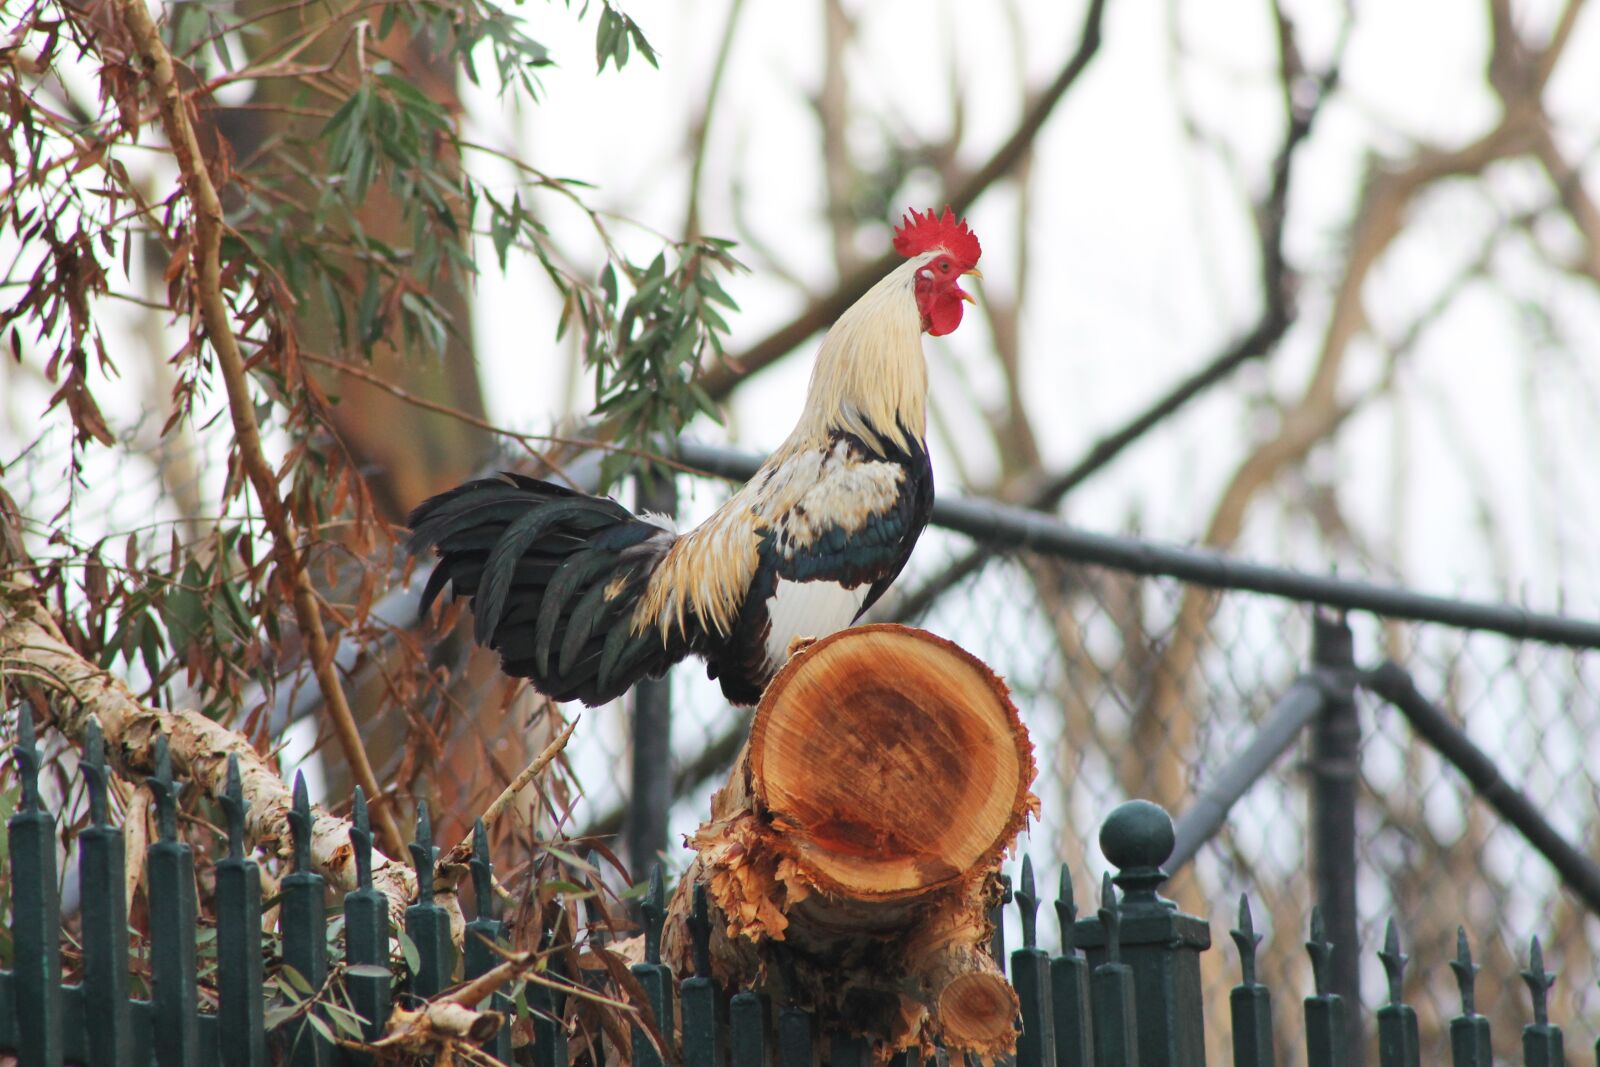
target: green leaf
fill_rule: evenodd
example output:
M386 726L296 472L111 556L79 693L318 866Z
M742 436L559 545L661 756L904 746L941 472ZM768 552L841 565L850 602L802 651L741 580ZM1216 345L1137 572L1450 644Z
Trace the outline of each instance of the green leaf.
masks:
M589 862L572 853L550 845L545 845L544 851L561 860L568 865L581 871L592 874L599 874L598 869Z
M280 975L288 984L291 989L304 997L314 996L315 991L305 977L300 974L297 969L285 962L280 969Z
M330 1044L337 1044L337 1039L324 1020L318 1015L310 1012L305 1018L312 1028Z
M141 618L139 633L139 650L148 675L153 683L160 678L162 670L162 656L164 644L159 628L148 614Z
M420 969L420 953L415 943L404 930L395 930L408 970L415 975Z
M352 1010L334 1002L325 1000L322 1004L332 1022L348 1039L360 1040L363 1036L362 1024L366 1021L364 1017Z
M635 46L652 68L659 69L656 54L638 26L630 22L630 34Z
M602 9L597 30L596 43L597 73L603 72L607 61L613 58L615 40L621 29L621 23L608 5Z
M709 300L714 301L735 312L740 310L738 305L709 273L702 273L696 281L696 288Z
M263 1017L264 1030L271 1031L298 1014L299 1008L297 1004L273 1005L266 1008Z

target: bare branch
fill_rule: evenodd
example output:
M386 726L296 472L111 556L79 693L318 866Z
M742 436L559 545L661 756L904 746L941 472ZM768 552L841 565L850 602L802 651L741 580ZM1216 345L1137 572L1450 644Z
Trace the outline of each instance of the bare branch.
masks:
M1586 0L1568 0L1548 43L1539 52L1536 62L1536 77L1535 84L1538 91L1542 92L1569 40L1573 29Z
M1329 438L1366 397L1345 403L1336 390L1350 344L1366 324L1363 290L1372 269L1404 227L1407 209L1427 186L1446 177L1478 173L1497 160L1532 150L1538 126L1527 108L1508 106L1500 123L1480 139L1452 152L1423 151L1402 167L1379 165L1368 181L1351 230L1351 244L1317 360L1300 398L1283 413L1275 433L1252 450L1230 477L1214 509L1202 543L1225 548L1237 539L1257 494L1288 469L1303 461L1317 444ZM1205 639L1215 593L1190 586L1184 592L1171 638L1152 674L1152 689L1137 715L1130 752L1140 754L1124 765L1124 783L1166 805L1177 804L1183 790L1181 761L1194 730L1185 694Z
M295 522L279 494L276 472L265 456L250 394L245 364L222 291L220 247L225 226L223 209L191 120L189 106L179 89L175 65L144 0L119 0L120 14L144 62L158 102L163 124L193 209L195 231L190 244L197 285L196 299L203 330L215 350L225 385L241 462L259 500L266 523L273 534L273 552L284 581L291 589L296 619L342 751L356 779L373 801L372 815L386 850L399 855L404 847L389 797L378 785L340 681L309 575L296 549L299 537Z
M0 664L21 663L35 669L38 680L69 697L55 705L54 726L78 745L85 743L90 719L98 721L111 763L125 778L154 773L156 739L166 736L175 768L215 799L226 791L228 757L237 756L248 810L245 827L248 840L287 856L291 839L288 818L293 796L287 786L256 752L248 739L193 711L156 709L139 703L124 682L84 659L67 641L39 599L39 591L19 575L0 578ZM314 820L311 847L312 864L335 886L346 891L357 888L354 853L349 840L350 822L317 810ZM405 908L416 895L416 879L410 867L374 849L372 885L385 895L393 923L403 929ZM458 942L461 925L460 909L453 894L441 893L440 900L450 911Z
M485 829L491 828L503 811L564 749L572 736L580 717L575 716L572 722L545 747L526 768L516 775L495 800L483 812L480 817ZM466 863L470 857L472 848L471 837L462 839L450 852L440 859L440 865Z
M691 163L684 234L685 241L692 241L700 236L700 214L699 205L703 167L711 122L716 106L736 30L744 7L744 0L732 0L724 27L702 109L691 129Z
M701 385L713 400L725 399L745 378L771 365L819 330L832 323L898 262L898 257L889 252L847 275L831 292L811 303L799 316L726 363L708 368L701 376ZM992 184L1014 170L1056 108L1099 49L1105 0L1091 0L1076 50L1055 79L1025 112L1016 130L985 164L948 195L948 202L957 213L963 212Z
M842 278L859 267L861 259L854 246L856 223L851 207L857 171L845 137L851 115L850 88L845 65L845 54L856 30L855 20L845 11L841 0L824 0L821 6L824 22L822 86L812 103L821 131L821 154L826 196L825 214L830 233L836 271Z
M1329 69L1319 80L1317 95L1303 106L1295 102L1292 83L1301 73L1287 22L1278 21L1286 127L1284 140L1273 162L1268 190L1257 210L1259 260L1264 306L1255 324L1198 370L1183 379L1121 427L1099 439L1076 464L1027 493L1027 507L1053 509L1063 497L1155 427L1247 363L1265 356L1274 350L1295 318L1294 297L1299 278L1283 257L1283 239L1293 161L1301 145L1306 141L1324 104L1336 87L1349 26L1347 22ZM976 548L955 560L895 607L896 620L916 619L941 595L981 568L989 554Z

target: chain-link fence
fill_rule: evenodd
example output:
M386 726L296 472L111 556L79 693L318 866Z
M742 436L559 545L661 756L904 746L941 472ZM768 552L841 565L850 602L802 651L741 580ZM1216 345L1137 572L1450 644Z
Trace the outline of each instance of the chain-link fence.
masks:
M1073 559L1059 552L999 550L908 619L901 612L918 590L968 554L972 540L934 527L875 618L915 622L972 650L1007 680L1036 746L1042 815L1021 843L1042 871L1066 864L1085 908L1107 865L1092 837L1114 805L1135 795L1156 799L1177 815L1192 809L1295 681L1311 669L1314 603L1285 596L1215 588ZM1460 1001L1450 967L1461 926L1485 971L1478 984L1478 1009L1493 1019L1497 1052L1510 1059L1528 1013L1520 980L1532 936L1541 937L1550 969L1579 977L1594 973L1600 922L1562 883L1548 861L1389 705L1361 691L1356 704L1360 731L1355 765L1321 770L1356 776L1356 868L1331 873L1356 884L1362 998L1369 1012L1386 998L1384 972L1377 956L1388 916L1399 917L1414 964L1406 971L1406 995L1420 1012L1424 1047L1442 1054ZM1588 855L1600 839L1600 797L1591 770L1600 754L1600 640L1588 648L1509 637L1483 630L1356 612L1349 617L1358 668L1393 659L1409 670L1419 690L1444 709L1561 836ZM1312 988L1304 945L1315 901L1309 730L1247 790L1217 833L1165 890L1182 908L1210 920L1215 947L1206 955L1208 987L1221 990L1236 981L1236 955L1224 932L1236 925L1240 894L1249 893L1263 943L1262 980L1287 998ZM668 863L688 861L676 844L706 815L708 795L724 778L748 721L688 664L673 679L674 802L669 821ZM628 725L624 715L600 715L573 758L586 792L576 823L613 830L626 819ZM1557 984L1550 1014L1580 1043L1600 1029L1600 993L1584 979ZM1215 1062L1225 1062L1229 1039L1226 998L1214 997L1208 1031ZM1281 1050L1297 1050L1298 1014L1291 999L1278 1010Z

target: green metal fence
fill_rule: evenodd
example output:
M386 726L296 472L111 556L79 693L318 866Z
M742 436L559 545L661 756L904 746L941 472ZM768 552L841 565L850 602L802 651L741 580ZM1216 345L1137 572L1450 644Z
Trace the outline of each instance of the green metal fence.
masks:
M366 1064L371 1055L338 1042L380 1035L393 1005L431 996L449 987L456 969L447 914L432 898L432 869L437 857L424 808L411 849L419 872L420 898L406 912L407 961L402 973L391 973L387 904L371 883L371 836L359 791L351 837L360 885L344 896L342 996L313 996L329 980L330 956L324 878L309 868L311 814L303 783L297 780L292 817L293 871L280 882L278 945L263 937L260 872L243 848L244 805L235 764L223 804L228 824L228 852L214 863L215 997L200 998L195 857L177 835L175 786L164 742L151 779L159 830L147 853L150 946L147 996L131 991L129 935L123 892L123 836L108 823L104 754L99 735L91 733L84 760L92 824L79 837L82 981L63 985L54 817L41 804L31 715L23 707L13 756L21 783L20 805L8 821L14 968L0 973L0 1045L26 1067L145 1065ZM1208 997L1229 997L1235 1067L1265 1067L1302 1058L1296 1051L1274 1049L1273 994L1256 979L1256 934L1248 901L1241 898L1235 941L1242 978L1231 991L1202 988L1199 957L1212 946L1209 927L1157 895L1175 842L1172 820L1156 805L1134 800L1115 809L1100 832L1101 849L1116 873L1104 875L1096 912L1080 919L1065 866L1055 904L1063 950L1053 956L1036 946L1039 897L1030 860L1003 904L1018 908L1023 945L1007 955L998 920L993 951L1008 967L1021 1004L1016 1067L1197 1067L1205 1063L1204 1022ZM705 900L697 895L690 923L696 972L679 982L659 958L665 892L658 867L643 905L646 960L632 968L663 1034L674 1035L674 1055L686 1066L854 1067L876 1061L865 1041L820 1033L808 1011L717 986L710 973ZM1345 1003L1327 990L1331 959L1344 948L1327 942L1320 914L1313 912L1307 947L1316 989L1302 1000L1304 1060L1310 1067L1339 1067L1349 1059ZM1445 1049L1419 1049L1417 1015L1401 998L1406 957L1393 921L1379 955L1388 976L1389 1003L1376 1012L1380 1064L1394 1067L1444 1061ZM534 1041L515 1051L504 1027L482 1049L487 1060L566 1067L565 995L531 983L524 990ZM1489 1067L1490 1022L1474 1010L1474 965L1462 930L1452 968L1460 988L1461 1010L1448 1026L1452 1067ZM1535 938L1523 976L1531 995L1531 1020L1521 1034L1525 1067L1565 1064L1562 1031L1548 1020L1546 1005L1552 982ZM478 899L489 908L469 924L462 977L482 975L497 961L489 945L506 934L494 911L490 863L480 826L471 866ZM630 1057L637 1067L664 1067L649 1037L636 1028ZM275 951L289 980L270 1003L265 962ZM513 1004L500 992L493 1007L510 1013Z

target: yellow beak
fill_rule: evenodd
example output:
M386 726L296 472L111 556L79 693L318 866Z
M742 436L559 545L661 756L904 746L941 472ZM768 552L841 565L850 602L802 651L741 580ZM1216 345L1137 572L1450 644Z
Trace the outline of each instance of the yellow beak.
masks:
M973 268L963 272L963 276L969 276L977 278L981 280L983 277L981 271L976 268Z
M970 294L956 286L955 290L960 299L970 303L976 304L975 298ZM963 272L963 276L969 276L977 278L981 280L983 277L982 273L976 267Z

